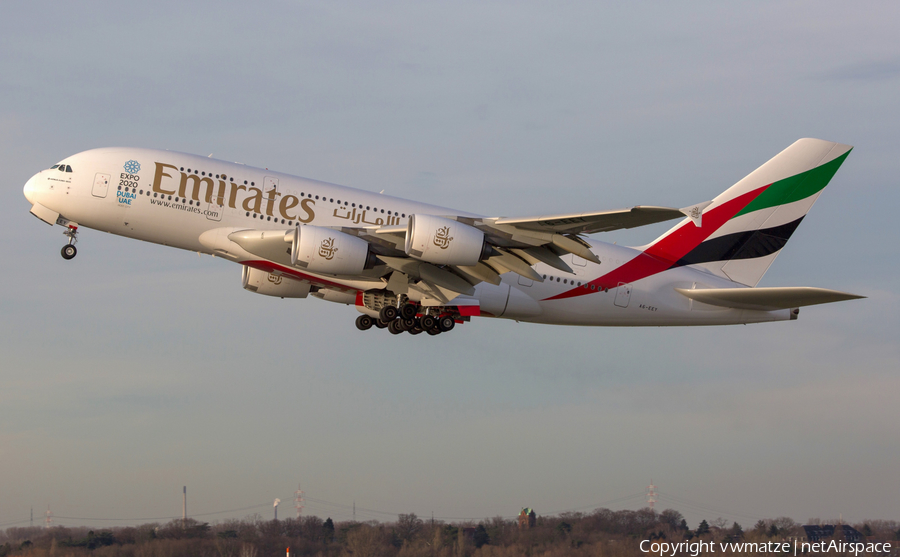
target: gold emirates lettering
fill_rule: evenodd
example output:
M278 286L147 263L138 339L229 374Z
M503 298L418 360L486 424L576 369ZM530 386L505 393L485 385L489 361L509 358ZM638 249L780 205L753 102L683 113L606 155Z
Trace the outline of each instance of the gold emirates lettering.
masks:
M207 203L212 203L234 209L241 207L247 212L304 223L312 222L315 218L314 203L313 199L299 198L293 195L284 195L273 188L265 194L259 188L240 185L220 179L215 180L211 177L202 177L182 172L175 166L156 161L152 188L154 192L164 195L175 195L199 202L203 193L202 199ZM298 214L293 211L298 205L302 212ZM242 195L238 195L242 190L250 195Z

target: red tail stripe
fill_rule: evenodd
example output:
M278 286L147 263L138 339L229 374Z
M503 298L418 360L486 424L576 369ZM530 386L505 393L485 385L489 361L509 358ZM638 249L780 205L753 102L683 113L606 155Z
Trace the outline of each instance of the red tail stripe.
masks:
M667 270L716 231L769 186L765 186L736 197L703 214L702 219L703 227L697 227L690 221L686 221L669 234L661 238L631 260L602 276L589 282L584 285L545 299L545 301L569 298L588 294L610 288L615 288L622 283L630 283ZM595 286L597 290L591 290L591 286Z

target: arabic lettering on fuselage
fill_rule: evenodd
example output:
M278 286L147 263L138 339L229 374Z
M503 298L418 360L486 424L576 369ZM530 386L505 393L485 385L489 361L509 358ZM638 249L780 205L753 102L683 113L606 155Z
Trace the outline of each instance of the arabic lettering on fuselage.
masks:
M360 209L358 212L357 208L339 207L334 210L333 217L341 219L348 220L357 225L361 224L366 224L375 226L399 224L400 218L395 215L389 215L385 218L377 217L372 221L366 220L368 211Z
M181 171L175 166L156 161L152 190L156 193L187 198L189 194L194 201L200 201L201 186L205 186L204 201L235 209L239 206L249 212L309 224L315 217L315 200L299 197L289 194L285 195L273 188L265 192L254 186L241 185L221 179L214 180L211 176L199 176ZM245 191L248 195L239 197L240 191ZM299 205L301 213L294 212ZM192 182L189 193L188 182ZM166 171L171 170L171 174Z

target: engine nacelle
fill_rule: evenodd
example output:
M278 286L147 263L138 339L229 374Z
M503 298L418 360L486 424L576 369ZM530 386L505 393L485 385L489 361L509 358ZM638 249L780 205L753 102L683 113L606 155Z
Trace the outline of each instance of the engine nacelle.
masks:
M311 283L272 274L243 265L242 278L242 287L249 291L264 295L285 298L306 298L310 291Z
M285 237L286 241L291 234L291 264L312 272L339 275L358 275L365 269L374 266L377 262L375 255L370 252L368 241L331 229L308 225L297 227Z
M405 245L406 255L431 263L447 265L473 266L490 256L492 249L485 239L483 232L471 226L449 219L430 215L410 214Z

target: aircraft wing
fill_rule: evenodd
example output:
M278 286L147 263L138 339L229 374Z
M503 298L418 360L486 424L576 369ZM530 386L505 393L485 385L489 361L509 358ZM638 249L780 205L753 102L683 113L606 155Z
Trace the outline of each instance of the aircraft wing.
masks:
M521 229L562 234L586 234L638 227L677 218L683 218L685 214L684 210L672 208L651 206L638 206L630 208L610 211L539 216L533 217L505 217L494 220L494 224L514 226Z
M399 294L409 288L417 289L432 298L445 302L459 295L472 295L477 284L484 282L499 284L502 273L513 272L537 282L543 282L543 277L532 268L536 263L544 263L561 271L571 273L572 269L560 256L571 254L599 264L597 256L590 250L590 245L579 235L646 225L686 216L699 220L699 209L693 217L690 210L648 206L637 206L622 210L527 217L474 217L449 215L438 217L420 217L440 220L444 224L452 225L454 221L477 235L477 247L485 244L483 257L464 265L435 262L423 257L412 257L406 250L408 226L335 227L331 230L365 241L380 264L364 273L368 279L381 279L385 287ZM290 243L295 235L292 231L241 230L227 234L228 239L239 244L248 252L285 265L292 264Z

